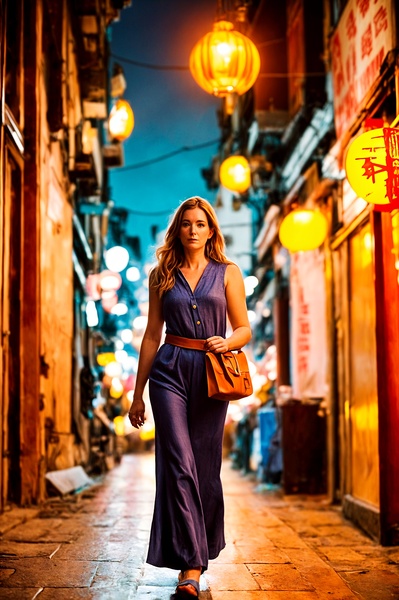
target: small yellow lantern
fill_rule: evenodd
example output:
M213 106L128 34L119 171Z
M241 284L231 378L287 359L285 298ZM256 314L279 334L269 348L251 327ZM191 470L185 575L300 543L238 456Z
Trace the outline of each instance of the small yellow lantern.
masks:
M122 416L115 416L113 420L115 434L118 436L124 436L125 434L125 418Z
M313 250L319 247L324 241L327 235L328 226L326 217L320 211L300 208L302 209L295 209L286 216L280 225L279 236L281 244L292 253L300 251L304 251Z
M101 366L105 366L116 361L115 354L114 352L102 352L104 353L99 353L97 356L97 363Z
M131 135L134 127L134 115L129 103L125 100L119 99L112 108L109 118L109 130L111 137L119 141L123 141Z
M220 97L233 93L241 95L251 88L257 79L260 69L260 56L255 44L247 37L234 29L233 23L222 20L214 23L213 30L200 39L191 51L189 65L192 76L199 86L208 93Z
M251 187L251 174L249 162L244 156L239 155L235 155L229 157L222 162L219 172L219 178L222 185L229 190L240 193L246 192Z

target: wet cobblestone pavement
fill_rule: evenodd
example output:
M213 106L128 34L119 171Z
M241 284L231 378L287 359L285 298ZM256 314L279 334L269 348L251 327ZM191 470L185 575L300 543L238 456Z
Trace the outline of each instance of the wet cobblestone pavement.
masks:
M154 493L154 458L152 454L126 455L121 465L109 472L102 482L79 494L62 499L51 499L41 508L11 510L0 516L0 598L18 600L73 600L77 599L106 600L172 600L178 576L176 571L155 568L145 564ZM399 547L384 548L375 543L344 519L339 508L329 506L321 499L316 500L284 497L278 492L256 490L256 483L232 470L229 463L225 462L223 472L226 507L226 548L201 579L201 600L348 600L356 598L366 600L386 600L399 599Z

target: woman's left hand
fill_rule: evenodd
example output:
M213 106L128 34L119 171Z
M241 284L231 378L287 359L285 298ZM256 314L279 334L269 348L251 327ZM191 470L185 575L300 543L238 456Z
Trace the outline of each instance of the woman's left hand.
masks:
M228 341L224 338L219 336L212 336L206 340L206 350L215 353L223 353L229 351Z

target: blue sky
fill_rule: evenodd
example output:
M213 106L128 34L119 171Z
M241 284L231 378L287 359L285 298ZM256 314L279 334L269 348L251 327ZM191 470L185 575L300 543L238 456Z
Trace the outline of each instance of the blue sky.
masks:
M131 104L135 115L135 127L130 138L124 142L125 166L153 159L186 146L192 146L218 139L220 133L217 123L216 111L221 106L221 101L205 93L194 81L189 71L162 71L142 68L113 59L124 67L127 86L124 96ZM179 154L167 160L153 163L149 166L132 170L110 170L111 196L117 206L128 208L131 212L128 224L129 235L140 235L143 257L150 257L154 249L151 227L155 225L160 229L166 228L170 214L183 199L198 194L213 202L215 193L207 190L199 169L209 166L211 158L217 151L217 143L209 147ZM133 0L131 7L122 11L120 21L113 24L111 32L111 50L113 54L149 64L188 66L190 52L195 43L212 28L216 10L216 0ZM156 214L165 211L162 215Z

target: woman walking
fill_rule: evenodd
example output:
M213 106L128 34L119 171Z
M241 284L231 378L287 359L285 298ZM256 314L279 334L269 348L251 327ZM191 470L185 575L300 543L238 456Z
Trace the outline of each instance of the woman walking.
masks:
M157 251L158 264L150 274L150 293L148 323L142 342L134 397L129 413L132 425L138 428L144 424L143 390L148 379L151 404L156 428L156 495L147 562L156 566L180 570L176 594L183 597L198 597L200 575L208 568L208 560L216 558L225 545L223 492L220 477L224 425L228 403L208 398L205 365L205 351L219 353L241 348L251 339L251 333L246 310L244 286L240 269L224 256L224 242L215 213L210 203L198 196L183 202L176 211L166 233L164 244ZM165 342L159 349L164 323L166 327ZM226 339L227 317L233 333Z

